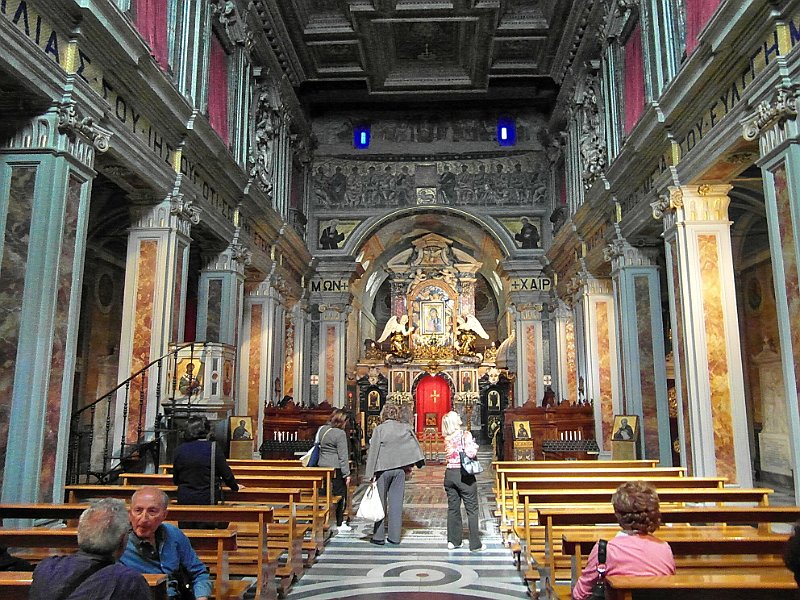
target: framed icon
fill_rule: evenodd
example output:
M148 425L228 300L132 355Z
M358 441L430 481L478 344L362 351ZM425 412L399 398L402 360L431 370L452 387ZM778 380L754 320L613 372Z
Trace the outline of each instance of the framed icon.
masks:
M230 441L253 441L253 431L252 418L249 416L232 416L229 418L230 428Z
M405 372L398 371L394 373L392 377L393 387L393 391L398 392L406 392L406 376Z
M461 374L461 392L472 392L472 374L469 370Z
M438 301L423 301L420 308L421 312L421 327L423 335L440 335L444 333L444 329L445 307L444 302Z
M367 409L371 411L380 410L380 392L377 390L372 390L368 393L367 400Z
M366 436L368 440L371 436L375 428L380 424L381 420L379 415L369 415L367 418Z
M426 428L434 428L434 429L438 427L438 414L435 412L426 412L424 416L424 423Z
M500 393L496 390L489 390L487 397L487 406L489 410L500 410Z
M530 423L527 421L513 421L514 440L531 440L531 432Z
M638 435L638 427L639 419L637 415L615 415L614 420L612 438L613 441L635 441Z

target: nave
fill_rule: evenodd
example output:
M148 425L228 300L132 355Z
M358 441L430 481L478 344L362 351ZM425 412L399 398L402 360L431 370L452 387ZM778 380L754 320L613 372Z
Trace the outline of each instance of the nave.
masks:
M470 552L465 546L455 550L447 550L446 527L447 502L443 486L444 465L428 465L421 470L416 470L406 483L402 540L400 545L373 546L369 542L373 525L361 519L352 518L353 531L338 532L330 539L318 560L291 589L286 600L325 600L339 598L358 600L386 599L395 600L417 600L435 594L435 600L456 600L460 598L491 598L500 600L527 597L526 588L520 572L514 567L512 553L503 546L493 511L492 483L493 473L489 467L479 477L481 538L485 547L482 551ZM491 462L488 449L482 448L479 454L482 463L488 467ZM353 505L354 515L365 486L359 486Z

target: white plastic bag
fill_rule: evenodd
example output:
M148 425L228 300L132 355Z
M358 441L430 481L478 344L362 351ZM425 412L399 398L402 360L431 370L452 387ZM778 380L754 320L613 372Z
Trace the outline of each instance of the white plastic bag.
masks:
M371 521L379 521L385 517L385 513L377 487L377 483L372 483L363 496L356 516Z

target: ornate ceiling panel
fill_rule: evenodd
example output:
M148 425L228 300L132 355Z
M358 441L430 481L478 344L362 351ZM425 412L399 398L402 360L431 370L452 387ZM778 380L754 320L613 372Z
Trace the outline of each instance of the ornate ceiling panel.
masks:
M556 87L551 69L561 43L571 43L572 36L562 32L569 13L580 0L256 0L255 4L266 28L275 38L274 46L293 82L330 94L335 90L361 91L372 99L383 96L391 98L449 94L461 97L491 98L493 89L502 90L510 96L536 98L537 91L549 96Z

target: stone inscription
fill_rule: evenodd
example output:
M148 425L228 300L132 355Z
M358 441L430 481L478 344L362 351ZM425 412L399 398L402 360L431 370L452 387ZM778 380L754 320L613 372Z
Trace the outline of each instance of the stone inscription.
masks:
M545 277L532 277L530 278L516 278L511 280L510 286L513 291L550 291L552 287L552 279Z

